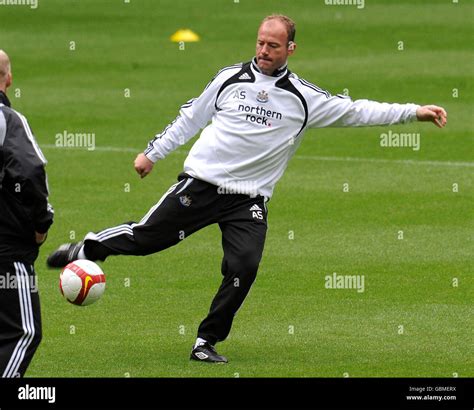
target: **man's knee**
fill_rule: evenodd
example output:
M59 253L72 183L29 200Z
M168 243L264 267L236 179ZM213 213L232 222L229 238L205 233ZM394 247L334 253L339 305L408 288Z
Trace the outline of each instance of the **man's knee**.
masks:
M238 254L234 254L230 256L226 256L223 261L222 268L222 272L224 276L233 276L238 278L250 280L252 283L255 278L261 258L261 253L257 252L253 249L243 249Z

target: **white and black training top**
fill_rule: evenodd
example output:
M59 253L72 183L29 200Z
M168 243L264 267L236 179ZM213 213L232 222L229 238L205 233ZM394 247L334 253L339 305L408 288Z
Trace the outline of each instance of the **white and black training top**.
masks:
M309 128L387 125L408 122L416 118L417 104L393 104L362 100L351 101L350 97L339 95L334 96L290 72L285 64L271 76L261 73L254 58L251 62L238 64L224 68L217 73L199 97L190 100L182 106L176 119L170 124L148 144L145 154L151 161L156 162L192 138L200 129L204 128L185 161L183 170L189 175L220 187L237 187L238 192L253 196L257 194L270 198L277 182L284 172L290 159L301 142L304 132Z

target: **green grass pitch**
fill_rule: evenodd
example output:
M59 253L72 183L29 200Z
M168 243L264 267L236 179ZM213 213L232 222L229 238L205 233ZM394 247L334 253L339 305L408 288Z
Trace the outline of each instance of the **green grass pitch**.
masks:
M27 116L48 161L51 201L56 211L55 222L37 263L45 337L26 375L32 377L473 377L473 244L473 55L472 2L444 0L366 0L364 8L325 5L324 0L157 0L40 0L37 10L26 6L0 6L0 46L10 54L15 81L9 93L13 106ZM177 115L178 107L201 90L221 67L252 58L257 30L261 18L273 12L287 13L297 22L297 51L290 61L292 71L334 94L346 91L354 99L363 98L391 102L435 103L448 110L448 125L443 131L427 123L356 129L326 129L309 131L269 204L269 228L265 251L256 282L236 319L229 339L217 347L231 362L223 367L189 362L190 347L220 282L220 232L215 225L202 230L175 247L148 257L111 257L101 265L107 276L107 290L100 302L82 309L67 303L58 292L59 271L45 269L45 257L61 243L125 221L139 220L174 181L194 140L156 165L153 174L141 181L132 168L134 156ZM421 149L380 147L380 135L387 131L420 133ZM96 150L55 147L57 133L95 133ZM364 291L325 288L325 276L334 274L364 276ZM184 50L168 39L179 28L190 28L201 36L201 42L186 44Z

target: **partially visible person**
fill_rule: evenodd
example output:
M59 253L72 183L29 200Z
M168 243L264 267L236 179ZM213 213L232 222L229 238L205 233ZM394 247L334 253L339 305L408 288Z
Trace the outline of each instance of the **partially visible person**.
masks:
M46 239L48 231L53 221L53 210L48 201L48 189L45 168L46 160L39 147L25 117L12 109L6 93L12 82L11 64L8 55L0 49L0 376L4 378L23 377L40 343L42 335L40 304L35 271L33 266L39 252L39 248Z

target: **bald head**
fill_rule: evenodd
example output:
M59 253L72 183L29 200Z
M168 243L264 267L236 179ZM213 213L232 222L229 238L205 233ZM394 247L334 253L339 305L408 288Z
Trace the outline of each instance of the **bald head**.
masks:
M11 84L12 79L11 70L11 66L9 58L7 54L2 50L0 50L0 90L5 91Z
M287 42L295 42L295 37L296 31L295 22L289 17L285 15L279 14L271 14L273 15L266 16L261 23L260 27L266 23L270 23L270 22L274 23L278 22L285 27L287 35Z

